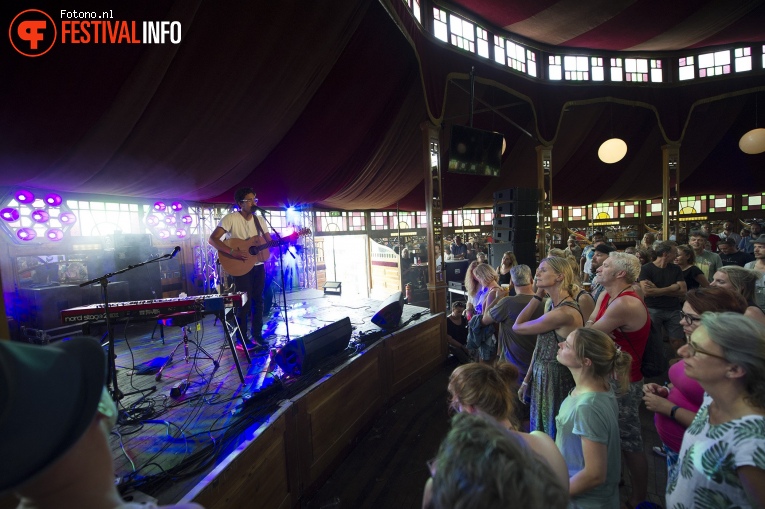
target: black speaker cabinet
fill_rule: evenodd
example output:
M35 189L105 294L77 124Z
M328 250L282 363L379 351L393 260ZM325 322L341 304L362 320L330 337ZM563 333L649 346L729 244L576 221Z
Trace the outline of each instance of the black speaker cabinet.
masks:
M371 322L383 329L393 329L399 326L403 310L404 300L403 292L396 292L389 297L371 319Z
M279 350L274 358L277 364L286 374L295 375L300 375L307 372L321 360L345 349L348 345L352 331L350 318L346 317L334 323L295 340L292 340Z

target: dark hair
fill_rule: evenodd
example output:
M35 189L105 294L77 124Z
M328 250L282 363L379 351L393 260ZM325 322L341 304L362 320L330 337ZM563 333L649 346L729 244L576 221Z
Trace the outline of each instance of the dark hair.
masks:
M686 295L686 302L700 315L707 312L734 312L742 314L746 311L748 305L745 298L741 294L725 288L711 287L693 289L688 291Z
M688 245L684 244L679 246L678 247L678 251L682 251L684 253L688 256L687 263L691 265L695 264L695 251Z
M500 426L497 422L487 416L459 413L453 417L451 429L441 444L437 455L432 483L432 499L429 507L435 509L478 509L510 506L561 509L566 508L569 500L568 490L560 482L546 461L528 448L518 436Z
M663 241L655 244L653 248L654 254L655 257L659 257L664 255L665 253L669 253L674 246L671 242L667 241Z
M247 195L251 193L255 194L253 189L249 187L239 188L235 193L235 200L237 204L244 200Z

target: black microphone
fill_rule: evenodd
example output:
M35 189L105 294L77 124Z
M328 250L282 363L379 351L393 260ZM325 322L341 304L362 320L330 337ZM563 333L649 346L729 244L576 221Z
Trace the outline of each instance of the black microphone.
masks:
M181 248L180 246L175 246L174 250L173 251L169 257L171 259L173 258L180 252Z
M253 212L257 211L261 213L261 215L267 215L265 214L269 212L258 206L253 204L252 208L252 212Z

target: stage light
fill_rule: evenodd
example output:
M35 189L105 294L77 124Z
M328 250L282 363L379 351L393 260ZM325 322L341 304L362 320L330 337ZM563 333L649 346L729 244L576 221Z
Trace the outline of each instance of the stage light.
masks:
M169 225L173 225L176 223L176 219L175 216L167 216L164 218L164 222Z
M64 232L62 230L55 228L51 228L53 229L49 229L46 233L47 238L52 241L58 241L62 240L64 236Z
M46 195L44 200L49 206L53 207L57 207L61 205L62 201L62 197L60 195L53 193L51 193Z
M39 223L43 223L47 222L50 218L49 213L43 210L37 209L32 212L31 217L35 222Z
M172 210L176 211L180 211L183 209L183 205L179 202L173 202L171 206Z
M30 228L22 228L17 231L16 235L19 239L23 241L30 241L36 238L37 234L34 229Z
M18 221L20 216L18 210L13 208L5 208L0 211L0 216L4 220L8 222L13 222Z
M162 230L158 232L158 234L161 239L165 239L169 238L170 234L171 233L167 230Z
M32 203L35 199L34 195L30 191L24 190L18 190L15 195L16 200L21 203Z
M150 226L155 226L160 223L159 222L159 218L155 215L153 214L149 214L146 219L146 223Z
M189 215L184 215L181 220L183 224L191 224L193 220L191 216Z
M66 213L62 213L59 217L60 221L65 224L74 224L76 221L76 217L73 213L69 212L64 212Z
M166 205L163 202L159 201L157 202L155 202L154 207L155 210L159 211L163 211L166 209Z
M185 229L178 229L176 232L176 237L180 239L182 239L186 237L187 233Z

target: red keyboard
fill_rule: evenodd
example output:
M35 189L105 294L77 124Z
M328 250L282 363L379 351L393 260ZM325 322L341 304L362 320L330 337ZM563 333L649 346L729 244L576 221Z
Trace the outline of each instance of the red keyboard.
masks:
M157 315L197 310L206 314L217 312L229 307L240 307L247 303L247 294L243 292L227 295L206 295L190 297L109 303L109 319L128 319L146 321L156 319ZM69 324L105 320L104 304L95 304L67 309L61 311L61 320L63 324Z

